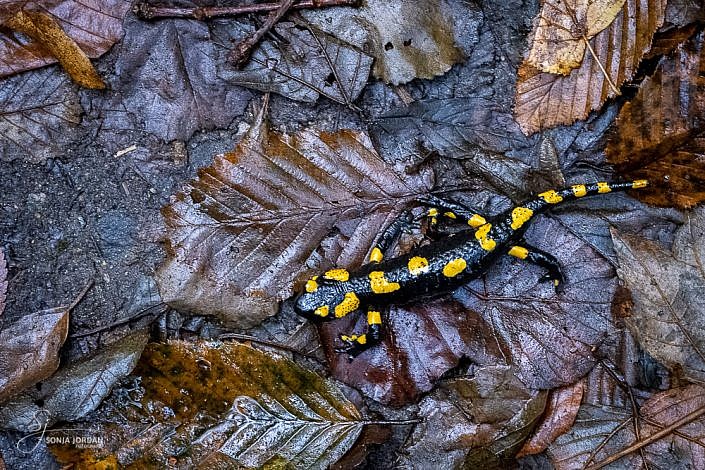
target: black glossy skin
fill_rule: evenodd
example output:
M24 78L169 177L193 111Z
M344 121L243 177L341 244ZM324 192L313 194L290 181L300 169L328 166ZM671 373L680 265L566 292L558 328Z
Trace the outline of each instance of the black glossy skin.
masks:
M514 245L526 248L528 255L521 259L540 265L548 270L545 280L552 279L557 285L564 280L557 260L549 254L528 245L522 239L531 219L555 205L587 196L625 190L633 187L642 188L648 183L640 181L628 183L601 183L578 185L560 190L541 193L538 197L485 221L492 226L487 232L486 238L495 241L491 250L486 243L484 249L476 233L486 227L468 228L395 258L385 259L378 263L371 263L349 273L349 279L345 281L329 280L323 275L318 278L318 288L313 292L303 292L296 300L295 309L299 314L319 321L333 320L337 318L333 313L334 308L342 301L346 293L354 293L359 300L359 309L367 308L378 310L390 305L411 302L424 297L439 295L453 291L470 280L481 276L498 257L507 254ZM374 272L382 272L389 283L399 283L399 289L386 293L375 293L371 287L370 276ZM415 275L410 272L409 260L414 257L423 257L429 262L427 272ZM444 267L450 262L459 258L465 259L466 267L458 275L450 276L443 274ZM346 340L348 347L344 349L353 356L368 348L371 344L354 344ZM520 224L512 214L516 208L529 209L533 214ZM331 314L325 316L315 315L314 310L323 305L329 306ZM378 340L380 324L370 325L377 333L372 344ZM386 233L380 239L388 239L390 234ZM388 246L388 240L383 244Z

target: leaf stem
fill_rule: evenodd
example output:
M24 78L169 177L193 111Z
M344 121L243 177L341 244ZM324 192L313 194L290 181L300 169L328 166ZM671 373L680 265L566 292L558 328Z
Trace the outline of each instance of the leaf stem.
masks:
M153 20L163 18L183 18L200 20L201 21L217 17L232 16L238 16L251 13L260 13L274 11L278 10L282 5L278 2L260 3L256 4L235 6L211 7L184 8L162 5L150 5L145 1L137 3L132 11L139 17L145 20ZM293 9L307 9L320 8L334 6L357 6L360 0L299 0L290 7Z
M602 64L599 59L597 55L590 44L590 42L584 34L582 38L586 45L586 46L603 74L609 85L612 90L615 94L617 96L621 95L620 91L615 85L611 78Z

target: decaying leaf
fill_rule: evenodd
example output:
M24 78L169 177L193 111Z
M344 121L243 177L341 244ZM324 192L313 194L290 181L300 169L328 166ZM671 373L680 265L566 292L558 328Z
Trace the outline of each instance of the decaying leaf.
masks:
M138 331L111 345L100 350L96 355L61 369L47 380L26 390L3 404L0 408L0 422L4 428L25 432L36 431L37 422L51 426L58 421L75 421L97 408L101 402L109 393L118 380L130 373L136 364L148 338L145 332Z
M541 422L524 444L517 457L535 454L542 452L558 437L572 428L582 400L586 382L582 380L572 385L555 389L550 392L544 417Z
M646 351L672 370L682 370L685 375L702 380L705 376L705 300L702 294L705 289L705 209L701 207L688 214L685 224L677 230L672 252L651 241L635 236L612 234L619 261L618 275L631 291L634 304L631 317L624 319L627 325Z
M390 3L384 0L367 0L362 6L324 9L304 13L307 19L323 30L370 53L375 57L373 72L374 76L394 85L406 83L416 78L432 78L448 71L452 65L464 59L462 52L456 47L453 28L455 23L452 19L456 15L461 15L468 6L460 2L456 3L448 0L432 0L421 2L410 0L402 0Z
M102 429L112 454L121 466L152 467L168 460L180 468L261 468L276 461L294 468L328 468L352 447L366 423L358 411L331 382L283 357L269 354L241 344L171 342L167 344L149 344L135 372L141 379L142 389L137 407L125 406L115 414L127 417L128 422L117 426L107 418ZM136 438L132 427L146 421L153 423L150 430Z
M252 327L276 311L278 301L292 295L295 281L305 275L335 265L342 267L360 266L379 232L413 199L428 190L424 177L399 174L380 159L367 136L361 132L343 130L336 133L323 133L310 129L295 135L281 135L269 131L261 116L233 153L217 157L213 165L200 171L198 176L162 210L168 227L168 258L159 271L157 277L163 299L174 307L188 311L220 315L238 327ZM325 238L321 252L315 251Z
M516 376L511 367L485 367L477 370L472 378L458 378L446 382L421 401L419 414L425 419L416 428L404 447L400 460L401 468L504 468L511 460L544 411L547 393L527 389Z
M492 152L503 153L526 144L526 139L509 113L504 112L493 102L484 98L450 98L446 99L415 101L409 106L389 112L375 119L375 133L381 148L391 155L396 155L401 159L408 159L409 155L419 153L418 144L422 145L424 149L434 151L452 158L466 158L478 147Z
M629 178L649 178L655 190L636 195L647 203L684 208L690 208L705 200L705 50L705 33L701 32L681 45L668 57L662 60L653 76L646 78L642 84L636 97L622 108L617 121L618 127L607 148L608 159L620 173Z
M52 375L59 365L59 350L68 335L69 313L65 307L60 307L23 316L20 320L10 324L6 324L0 331L0 403L24 389Z
M586 51L587 42L611 24L622 8L626 0L544 0L541 11L531 40L532 46L526 62L533 67L543 72L566 75L572 70L580 66Z
M12 160L18 158L32 162L40 162L52 157L64 154L64 148L76 135L76 127L81 121L80 115L81 111L75 86L56 68L49 68L31 72L0 81L0 107L3 111L0 115L0 160Z
M27 10L18 12L5 21L5 25L32 38L38 44L40 49L44 49L57 59L60 64L76 83L84 87L96 89L104 89L105 85L86 55L80 48L64 31L54 17L44 13Z
M274 28L279 40L269 40L262 43L253 53L246 67L240 71L230 66L223 67L220 75L231 83L267 92L275 92L292 99L307 102L315 102L321 95L340 103L350 105L358 96L367 82L372 62L372 58L357 48L317 29L302 21L297 23L280 23Z
M528 134L562 124L570 124L577 120L586 118L590 112L600 108L607 99L617 94L617 89L626 81L632 78L642 57L649 49L653 35L662 23L666 4L665 0L650 1L642 0L627 0L613 22L588 42L595 54L585 54L581 64L566 76L543 72L525 61L519 69L515 103L515 116L523 131Z
M7 263L5 259L3 250L0 248L0 315L4 312L6 297L8 284L7 273L8 275L7 267Z
M106 52L122 35L122 21L130 7L130 0L50 0L48 1L10 1L0 12L0 23L10 28L0 30L0 77L9 75L55 63L60 54L52 48L59 47L56 26L66 35L62 42L69 38L87 57L96 58ZM21 24L27 25L27 20L31 23L38 21L45 25L38 28L45 33L53 30L52 37L35 41L34 33L24 28L15 27ZM22 19L16 16L21 10L31 18ZM12 30L18 31L27 35L18 34Z

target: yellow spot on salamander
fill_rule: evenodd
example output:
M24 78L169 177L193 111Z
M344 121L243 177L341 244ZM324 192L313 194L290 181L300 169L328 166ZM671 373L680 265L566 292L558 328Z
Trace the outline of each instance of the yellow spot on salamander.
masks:
M533 210L523 207L515 207L512 212L512 218L511 229L517 230L523 226L533 215Z
M318 284L315 279L311 279L306 282L305 287L306 292L310 293L315 292L318 288Z
M390 293L400 289L400 284L395 282L390 282L384 278L384 272L380 271L373 271L369 273L370 283L371 288L373 292L377 294L381 294Z
M484 250L488 251L492 251L496 246L496 242L492 239L487 237L492 225L488 223L476 229L475 238L479 241L480 245Z
M547 203L551 204L555 204L559 203L564 200L563 199L557 192L553 190L551 190L538 194L538 196L544 199Z
M372 262L378 263L382 261L383 259L383 254L379 248L378 247L374 247L370 254L369 260Z
M344 269L333 269L328 271L324 273L324 278L331 280L334 280L343 282L348 281L349 277L349 272Z
M588 193L587 192L585 185L580 184L582 185L574 185L571 187L573 192L575 196L579 198L584 196Z
M368 325L381 324L381 314L379 311L369 310L367 316L367 321Z
M366 344L366 334L361 334L363 335L342 335L341 338L343 341L350 342L356 342L359 344Z
M633 181L632 186L633 189L638 189L642 188L647 187L649 183L648 180L642 179L641 180L637 180Z
M413 276L417 276L423 273L428 272L429 268L429 263L427 259L422 257L415 256L411 258L408 262L408 267L409 271Z
M522 259L526 259L528 256L529 252L526 248L519 246L512 246L508 253L509 255Z
M344 299L335 307L335 314L336 318L341 318L354 311L359 307L360 301L356 294L352 292L345 293Z
M473 214L471 218L467 220L469 225L475 228L479 227L487 223L484 217L481 216L477 214Z
M455 219L457 218L455 214L453 212L449 211L442 214L446 217L447 217L451 219Z
M329 313L329 307L326 305L323 306L318 308L314 311L314 313L315 315L323 317L327 317Z
M597 183L598 189L598 193L602 194L611 192L611 189L608 183L606 182L599 182Z
M444 276L449 277L455 277L467 268L467 263L465 259L461 258L456 258L445 265L442 272Z
M438 214L439 213L437 208L432 208L428 209L427 215L430 217L436 217Z

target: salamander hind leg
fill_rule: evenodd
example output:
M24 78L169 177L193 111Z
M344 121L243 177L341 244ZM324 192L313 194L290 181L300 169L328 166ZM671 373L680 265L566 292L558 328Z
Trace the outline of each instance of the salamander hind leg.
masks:
M417 200L422 204L429 208L421 217L429 217L432 226L436 226L438 217L442 217L457 223L467 225L474 228L478 227L486 223L486 218L471 209L451 200L443 199L433 195L429 195Z
M560 264L554 256L530 245L522 241L519 245L512 246L508 252L508 254L515 257L532 263L544 268L548 271L540 280L541 282L552 281L557 291L561 291L565 283L565 278Z
M361 334L341 335L340 338L345 345L340 348L336 348L336 352L341 353L347 353L350 360L363 352L379 343L381 339L381 311L374 308L370 308L367 313L367 328L365 333Z

